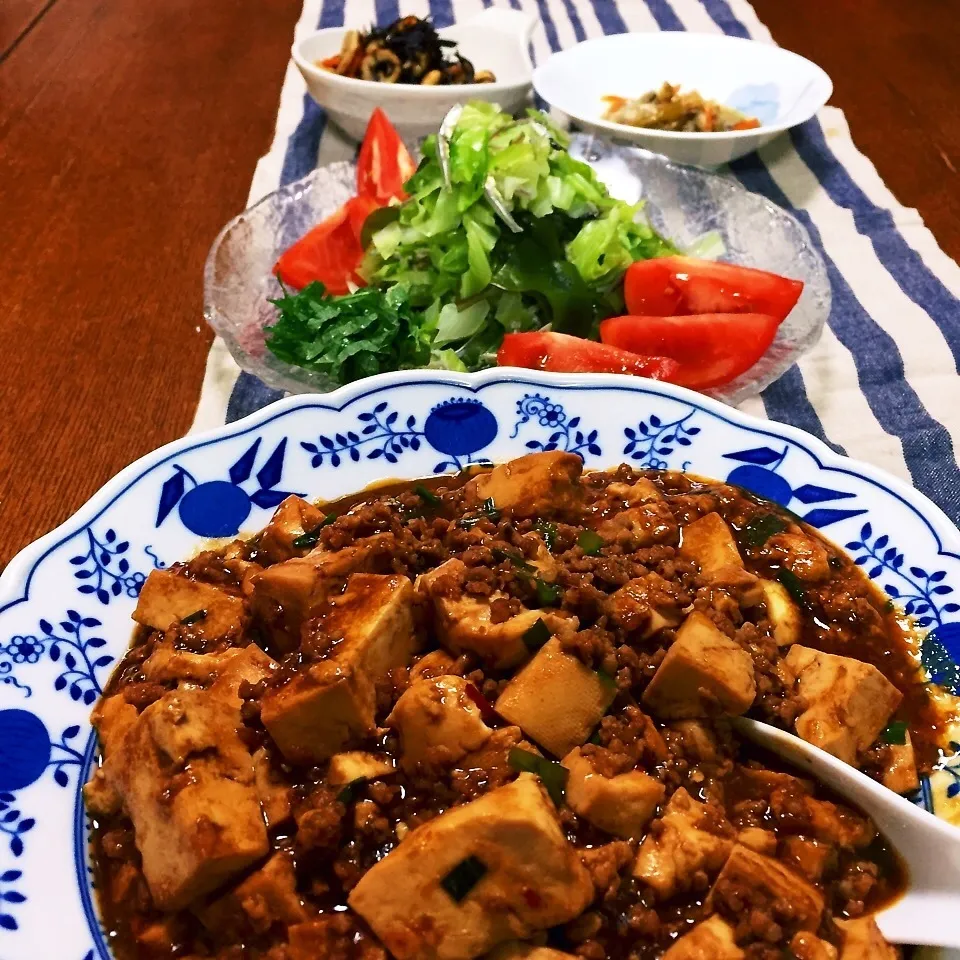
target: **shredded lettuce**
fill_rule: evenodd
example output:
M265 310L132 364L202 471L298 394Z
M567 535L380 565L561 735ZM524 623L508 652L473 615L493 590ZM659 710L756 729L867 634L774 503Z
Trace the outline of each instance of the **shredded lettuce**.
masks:
M393 220L374 233L361 271L371 285L386 287L403 285L414 307L433 309L440 318L436 347L455 353L470 370L489 363L504 332L539 328L548 324L556 330L584 336L594 335L598 321L623 307L619 291L624 270L635 260L676 253L676 249L653 230L638 207L613 199L590 166L568 155L566 135L536 110L516 120L491 103L466 103L450 139L450 189L445 188L434 135L423 143L424 160L407 186L410 196ZM524 229L517 235L497 216L484 191L489 176L512 219Z
M350 296L339 314L336 300L314 292L301 303L289 295L277 301L282 317L270 331L268 346L280 359L337 374L341 382L384 369L420 365L455 370L476 370L493 363L505 332L549 328L581 336L596 336L598 321L622 310L622 273L634 261L678 252L652 229L640 209L612 198L590 166L569 156L567 136L544 115L534 110L516 120L492 103L467 102L449 139L449 187L445 186L436 134L423 141L423 161L406 185L407 201L372 214L364 228L365 257L360 271L370 286ZM382 330L374 319L382 311Z

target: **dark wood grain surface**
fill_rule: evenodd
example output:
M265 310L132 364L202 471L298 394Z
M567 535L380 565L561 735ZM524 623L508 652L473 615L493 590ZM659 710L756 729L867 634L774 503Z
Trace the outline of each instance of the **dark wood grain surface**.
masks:
M0 0L0 566L26 544L65 519L124 465L187 430L194 412L210 338L201 315L201 271L207 249L220 226L243 206L256 160L268 149L299 0ZM778 42L820 62L837 84L833 102L846 111L855 139L902 202L918 208L948 254L960 258L960 204L956 168L960 166L960 76L953 47L960 5L954 0L809 0L800 6L780 0L753 0Z

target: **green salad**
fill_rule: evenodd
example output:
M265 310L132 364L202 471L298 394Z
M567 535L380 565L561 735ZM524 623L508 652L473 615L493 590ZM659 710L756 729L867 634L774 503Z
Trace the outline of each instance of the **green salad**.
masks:
M582 337L596 337L599 320L623 312L622 277L631 262L676 253L676 248L652 229L638 206L613 199L590 166L570 156L567 136L536 110L517 120L490 103L472 102L465 105L451 128L424 140L422 162L406 186L408 200L373 212L363 229L364 258L359 271L369 286L342 297L329 297L320 282L276 300L278 320L268 331L268 348L282 360L331 375L339 383L387 370L425 366L470 372L493 364L504 334L545 328Z

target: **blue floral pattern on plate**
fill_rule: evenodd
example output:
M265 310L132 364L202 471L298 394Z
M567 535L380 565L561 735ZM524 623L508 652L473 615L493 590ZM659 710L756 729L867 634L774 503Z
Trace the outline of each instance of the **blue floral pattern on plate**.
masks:
M786 426L758 421L681 389L638 380L491 371L469 377L420 371L374 378L329 395L289 398L205 438L187 438L151 454L116 477L74 518L13 560L0 581L0 956L7 960L63 955L63 942L85 960L109 960L109 946L97 921L86 853L88 830L80 789L96 760L89 711L127 646L138 592L150 570L193 553L205 537L228 537L260 528L289 492L330 500L388 478L411 479L508 459L537 449L576 452L591 469L627 462L641 469L678 469L727 480L781 503L846 547L869 576L929 632L922 646L922 661L934 678L953 690L960 689L960 534L938 510L913 490L872 468L837 456L817 441ZM960 747L945 744L946 767L930 779L918 801L960 820L960 767L951 766Z

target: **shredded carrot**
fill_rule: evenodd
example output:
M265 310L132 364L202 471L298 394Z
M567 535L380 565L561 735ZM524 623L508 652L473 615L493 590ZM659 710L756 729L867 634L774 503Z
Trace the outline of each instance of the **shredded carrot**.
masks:
M703 132L712 132L715 127L716 112L714 108L711 104L707 103L704 107L704 111Z
M759 120L755 118L747 118L741 121L740 121L733 126L732 130L744 130L757 128L761 125Z

